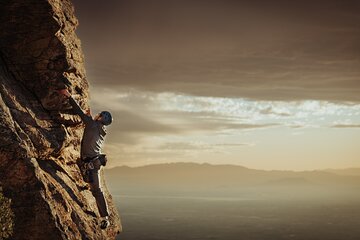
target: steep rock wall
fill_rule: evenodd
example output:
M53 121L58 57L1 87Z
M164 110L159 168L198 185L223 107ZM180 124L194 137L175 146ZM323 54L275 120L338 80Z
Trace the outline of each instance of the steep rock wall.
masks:
M120 220L110 194L106 189L106 196L109 201L112 226L104 232L98 225L98 212L95 200L81 177L77 164L83 127L78 116L74 115L56 89L68 88L84 109L88 108L88 83L85 76L84 61L80 41L74 33L78 22L74 15L74 8L69 0L2 0L0 4L0 183L7 197L12 198L12 207L15 214L15 233L12 239L113 239L121 229Z

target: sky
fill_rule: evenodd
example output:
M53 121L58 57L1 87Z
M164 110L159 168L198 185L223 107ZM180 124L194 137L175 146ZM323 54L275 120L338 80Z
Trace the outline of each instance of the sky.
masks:
M82 43L88 80L91 87L90 91L92 111L110 110L114 116L114 122L110 127L104 150L111 160L110 167L123 165L134 166L174 162L192 162L216 164L234 164L257 169L274 169L307 170L330 168L360 167L360 15L360 2L348 0L307 1L213 0L125 0L89 1L73 0L79 23L77 33Z

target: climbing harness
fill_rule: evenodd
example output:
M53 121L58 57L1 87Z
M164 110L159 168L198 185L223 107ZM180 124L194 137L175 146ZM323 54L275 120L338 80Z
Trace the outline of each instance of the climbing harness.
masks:
M97 170L94 168L100 168L100 165L105 166L107 162L107 158L105 154L103 154L90 158L86 158L82 159L81 163L82 163L80 168L84 181L89 183L93 182L91 171L93 170ZM99 161L98 165L94 163L97 161Z

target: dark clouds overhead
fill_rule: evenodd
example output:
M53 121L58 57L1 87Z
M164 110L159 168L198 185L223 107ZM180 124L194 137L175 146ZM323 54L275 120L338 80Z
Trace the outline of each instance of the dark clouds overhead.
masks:
M170 91L205 96L240 97L267 100L293 100L312 99L360 102L360 1L319 1L231 1L227 0L187 1L164 0L144 1L131 0L87 1L75 0L76 12L80 22L78 31L84 47L89 79L92 84L105 87L120 88L128 87L159 92Z

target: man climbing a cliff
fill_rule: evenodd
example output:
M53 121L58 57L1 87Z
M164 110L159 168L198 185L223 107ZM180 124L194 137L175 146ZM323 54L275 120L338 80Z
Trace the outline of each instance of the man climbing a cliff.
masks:
M85 126L81 144L81 159L87 166L89 181L91 187L92 193L96 200L97 206L102 220L99 226L103 229L107 228L110 224L109 219L109 215L107 203L102 190L100 176L100 169L102 165L105 166L106 162L106 156L101 153L102 146L104 142L106 134L106 127L112 123L112 117L110 113L104 110L93 118L91 116L89 111L86 115L81 108L66 89L63 89L58 92L67 97L75 113L80 116Z

